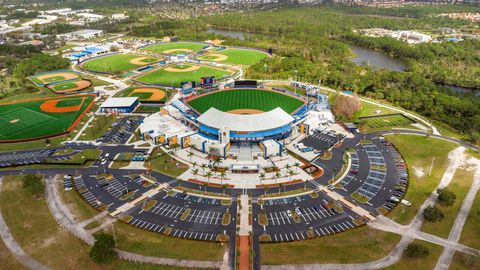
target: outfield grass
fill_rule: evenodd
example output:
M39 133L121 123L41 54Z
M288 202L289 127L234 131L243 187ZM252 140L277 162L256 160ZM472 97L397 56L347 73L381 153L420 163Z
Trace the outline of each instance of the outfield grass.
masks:
M221 79L232 74L231 71L224 70L203 66L200 67L200 68L194 71L184 72L170 72L163 69L159 69L137 78L138 81L149 84L157 84L169 86L173 84L174 86L179 87L181 84L181 82L192 81L196 81L198 85L202 77L215 76L216 80Z
M66 132L74 122L88 107L94 101L94 96L86 96L84 101L80 110L75 112L59 113L55 113L45 112L40 109L40 105L47 100L38 100L14 103L6 104L0 104L0 124L3 128L0 131L0 140L22 140L46 136L50 136ZM62 98L60 104L74 104L69 101L78 102L78 96L73 96Z
M429 255L423 258L416 258L412 259L405 256L402 256L399 262L389 267L384 269L392 270L419 269L434 269L440 255L444 247L427 242L419 240L415 240L414 243L420 244L426 246L429 251Z
M408 224L413 218L418 211L420 207L424 202L436 188L448 165L448 153L459 145L441 140L421 136L407 135L387 135L388 140L393 143L403 156L408 167L409 181L409 186L404 198L412 203L411 207L400 204L391 212L387 215L393 220L402 224ZM430 176L428 174L429 168L434 157L434 163L432 172ZM420 172L425 175L420 176Z
M302 105L303 101L281 93L271 91L251 89L243 89L239 90L217 91L195 99L191 100L186 103L202 114L212 107L222 111L228 111L238 109L254 109L264 111L269 111L279 107L288 113L292 113Z
M372 229L366 226L361 227L353 230L349 230L335 235L317 238L309 240L280 243L260 244L261 263L269 265L288 264L334 263L356 263L367 262L379 259L387 255L401 238L400 236L395 234Z
M115 55L110 55L92 59L84 62L82 67L89 70L100 72L114 73L126 71L139 67L144 65L138 65L131 63L131 60L141 57L143 57L139 55L127 54L113 54ZM150 63L156 61L157 59L152 58L146 60L151 60ZM150 62L144 62L146 66Z
M152 88L154 87L130 87L118 93L116 96L121 97L138 97L140 102L164 102L169 94L171 90L156 88L154 88L165 93L165 97L161 99L150 99L153 95L153 93L149 92L140 92L132 93L135 89L142 88Z
M224 253L224 248L221 244L212 242L198 241L183 239L167 236L157 233L155 233L134 227L118 221L114 226L118 247L124 250L149 256L158 256L170 258L181 259L216 261L220 261Z
M421 230L428 233L439 236L443 238L447 238L454 223L459 210L468 191L473 181L474 171L470 169L463 168L459 168L455 173L454 177L448 187L448 189L456 194L457 198L453 206L445 207L438 203L435 205L444 213L444 219L439 222L431 222L425 221L422 226Z
M224 63L239 65L252 65L260 62L264 59L269 57L267 53L256 50L240 49L233 48L229 48L225 50L214 51L213 54L219 54L224 55L228 57L227 59L219 62ZM205 58L200 57L200 59L216 61L211 59Z
M158 44L142 48L144 50L151 51L157 53L162 53L169 50L182 49L187 49L192 51L193 52L198 51L209 45L206 44L190 42L173 42L171 43L166 43ZM178 53L173 53L176 54L182 54L186 52L184 52L178 51Z

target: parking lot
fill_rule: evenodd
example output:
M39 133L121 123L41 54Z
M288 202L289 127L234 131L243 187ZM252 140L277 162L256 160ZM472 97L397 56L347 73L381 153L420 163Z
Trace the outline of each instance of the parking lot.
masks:
M38 164L44 163L45 159L62 160L67 160L73 153L62 155L53 155L56 151L56 149L51 149L47 150L36 150L13 152L6 152L0 154L0 167L21 166L25 165Z
M121 118L112 124L112 129L104 133L101 137L97 139L97 142L100 142L112 144L125 144L137 128L141 121L142 121L143 117L139 116L131 116L129 117Z

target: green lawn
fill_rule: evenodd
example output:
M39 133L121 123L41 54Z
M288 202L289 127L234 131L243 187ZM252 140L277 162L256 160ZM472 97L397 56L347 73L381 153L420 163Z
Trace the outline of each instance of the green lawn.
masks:
M13 177L9 176L4 178L3 186L0 198L0 207L3 216L15 239L25 251L30 256L52 269L76 269L109 270L127 269L132 270L151 270L155 269L178 270L189 269L187 268L182 268L135 263L121 260L115 260L108 264L97 264L91 261L89 257L90 248L80 240L73 236L64 229L59 227L57 223L51 215L48 208L44 197L34 198L22 188L21 177ZM0 255L2 264L1 269L25 269L9 258L4 256L3 251ZM3 244L0 242L0 251L1 253ZM130 239L131 243L135 243L135 239ZM169 243L173 245L177 243Z
M221 244L212 242L198 241L183 239L167 236L157 233L155 233L134 227L121 222L117 222L114 227L117 240L118 247L124 250L149 256L160 256L169 258L198 260L215 261L221 260L224 253L224 248Z
M414 243L422 244L427 247L429 251L429 255L423 258L414 258L414 259L403 256L398 263L384 269L392 270L419 269L434 269L438 259L444 247L427 242L419 240L415 240Z
M393 248L400 239L399 235L394 234L372 229L366 226L361 227L353 230L349 230L335 235L317 238L309 240L283 243L264 243L260 245L261 263L267 265L290 264L332 263L354 263L367 262L379 259L387 255Z
M84 62L82 67L89 70L100 72L114 73L126 71L139 67L143 65L138 65L131 63L131 60L141 57L143 57L139 55L127 54L113 54L115 55L110 55L92 59ZM146 61L144 65L151 63L156 61L158 59L152 58L145 60L151 60L148 62Z
M464 270L479 269L480 267L480 259L471 255L466 254L458 252L455 252L455 254L452 261L449 269L452 270Z
M359 114L358 117L362 117L379 115L390 114L398 113L398 111L396 111L383 107L379 107L381 106L373 104L363 101L361 101L362 107L362 109ZM379 111L378 115L377 112L377 111Z
M269 57L267 53L256 50L240 49L232 48L228 48L228 49L216 51L212 52L215 54L220 54L229 57L225 60L219 62L224 63L239 65L252 65L258 63L264 59ZM205 58L199 57L201 59L209 61L209 60L214 61L216 60L207 59L210 57Z
M388 216L393 220L402 224L408 224L413 218L423 203L436 188L448 164L448 153L458 146L453 143L431 138L427 138L422 136L406 135L388 135L388 140L393 143L403 156L408 166L409 180L409 186L406 194L405 199L411 202L412 206L398 205ZM430 176L428 174L429 168L434 157L434 163L432 172Z
M474 171L470 169L463 168L459 168L456 172L452 181L448 187L448 189L456 194L457 198L454 205L449 207L444 207L438 203L436 204L438 208L442 211L444 215L444 219L439 222L429 222L425 221L422 226L421 230L425 232L445 238L448 238L449 234L459 210L462 204L463 200L469 189L473 181Z
M401 114L396 114L394 115L381 115L369 118L360 118L361 128L361 132L365 132L377 130L383 130L394 127L414 128L410 125L416 122Z
M159 69L137 78L138 81L149 84L157 84L169 86L173 84L173 85L177 87L181 85L181 82L192 81L196 81L199 85L201 77L215 76L216 80L221 79L232 74L231 71L224 70L203 66L200 67L200 68L194 71L186 72L170 72L163 69Z
M40 105L47 100L39 100L6 104L0 104L0 125L2 128L0 131L0 140L15 140L28 139L37 137L50 136L66 132L74 122L87 108L94 101L94 96L86 96L84 101L80 110L75 112L60 113L54 112L45 112L40 109ZM61 103L65 104L71 102L78 102L79 96L70 96L72 97L61 98Z
M70 158L66 160L47 160L47 163L52 164L66 164L83 165L87 162L91 162L94 161L101 155L102 151L99 149L85 149L80 152L73 155Z
M191 50L193 52L198 51L202 49L207 46L209 45L207 44L198 43L192 42L173 42L169 43L165 43L148 46L141 49L145 50L150 51L157 53L162 53L169 50L181 49L177 51L170 54L181 54L185 53L185 51L181 51L182 48L183 49Z
M188 101L188 105L192 107L200 113L203 113L212 107L222 111L228 111L236 109L255 109L263 111L268 111L279 107L288 113L291 113L300 107L304 102L296 98L277 92L254 89L243 89L239 90L235 90L217 91L195 99Z
M460 238L460 243L480 250L480 229L479 231L480 225L480 192L477 193L473 204L471 209L469 213Z
M84 131L80 136L79 139L82 140L94 140L98 138L111 128L112 123L118 119L118 116L114 116L110 115L109 116L103 115L99 115L95 117L95 118Z
M83 221L92 218L100 212L91 206L77 193L75 189L69 191L65 191L62 187L60 193L63 202L70 210L73 214L79 221Z
M179 176L188 169L188 166L178 161L172 159L172 157L157 147L151 154L152 158L151 163L152 170L160 172L172 176ZM144 163L147 165L149 162ZM178 162L178 167L176 166Z

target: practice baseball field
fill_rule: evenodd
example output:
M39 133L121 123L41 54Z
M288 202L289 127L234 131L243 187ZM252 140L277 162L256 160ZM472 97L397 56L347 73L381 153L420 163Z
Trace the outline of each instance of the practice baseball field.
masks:
M91 59L86 61L81 64L82 68L92 71L97 72L102 72L111 73L122 72L130 70L153 63L159 60L154 57L145 56L130 54L112 54L114 55L109 55Z

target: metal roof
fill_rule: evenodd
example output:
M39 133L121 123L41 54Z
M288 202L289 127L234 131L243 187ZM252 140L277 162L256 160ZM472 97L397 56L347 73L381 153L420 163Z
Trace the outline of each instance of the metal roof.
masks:
M110 97L99 107L104 108L108 108L125 107L129 107L133 105L138 99L138 97Z
M215 108L211 108L196 119L202 124L218 129L225 127L232 131L249 132L264 131L282 127L292 123L295 119L279 107L267 112L256 114L234 114L221 111Z

